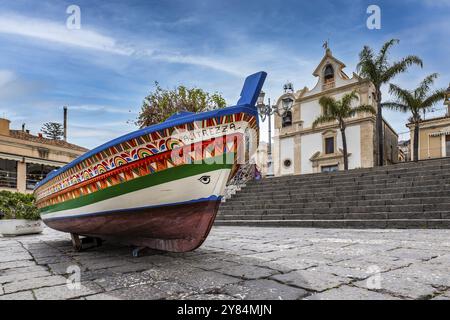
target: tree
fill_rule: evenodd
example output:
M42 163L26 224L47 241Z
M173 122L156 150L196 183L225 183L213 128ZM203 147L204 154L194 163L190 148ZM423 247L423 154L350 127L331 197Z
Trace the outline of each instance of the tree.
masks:
M389 92L396 98L396 101L383 103L382 107L388 108L404 112L410 112L411 114L410 122L414 125L414 132L413 155L414 161L418 161L419 137L419 126L421 119L420 113L431 109L434 104L445 98L445 90L442 89L431 92L431 87L438 76L439 75L435 73L426 77L415 90L409 90L403 89L396 85L392 84L391 83Z
M346 128L346 119L353 116L358 113L363 112L367 112L373 114L377 113L374 107L370 105L360 105L356 107L352 107L352 102L360 99L358 97L355 91L354 91L343 96L340 100L336 100L332 97L325 96L319 99L319 103L323 109L323 114L317 118L316 118L311 127L316 128L320 124L337 121L338 123L342 138L344 159L344 169L348 171L348 157L346 136L345 132Z
M59 123L53 122L48 122L46 123L45 123L41 129L41 130L46 137L50 139L57 140L61 140L64 135L64 132L63 125Z
M211 94L198 88L188 88L184 86L179 86L172 90L164 89L159 86L158 82L155 82L155 90L145 97L136 124L142 128L151 125L159 123L165 120L173 114L181 111L200 112L208 110L223 108L226 106L226 100L217 92Z
M374 99L377 105L376 124L378 151L378 165L383 166L384 164L384 146L383 129L382 106L381 104L382 100L381 86L389 82L397 75L406 72L409 67L413 65L417 65L423 68L423 63L420 58L414 55L410 55L392 63L389 62L388 58L390 48L400 41L396 39L392 39L383 45L379 52L376 56L371 48L367 46L364 47L359 56L360 61L357 66L357 69L360 76L369 80L372 82L375 88Z

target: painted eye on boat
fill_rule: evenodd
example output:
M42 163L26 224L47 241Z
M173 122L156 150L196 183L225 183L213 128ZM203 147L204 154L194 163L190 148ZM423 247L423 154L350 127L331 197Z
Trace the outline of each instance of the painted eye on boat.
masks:
M198 179L201 183L205 184L209 184L211 180L210 176L202 176L202 177Z

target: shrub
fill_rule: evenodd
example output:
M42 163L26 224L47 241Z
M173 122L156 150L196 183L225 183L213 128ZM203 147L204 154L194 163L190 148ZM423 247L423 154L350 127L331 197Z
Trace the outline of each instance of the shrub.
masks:
M33 195L29 194L15 193L7 191L0 191L0 212L3 219L17 219L36 220L40 219L39 211L35 205Z

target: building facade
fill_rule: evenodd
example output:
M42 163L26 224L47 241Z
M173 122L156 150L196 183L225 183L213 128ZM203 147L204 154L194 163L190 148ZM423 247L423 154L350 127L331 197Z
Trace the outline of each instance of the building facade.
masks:
M445 157L450 157L450 116L447 115L443 117L433 118L421 121L419 125L419 150L418 154L419 160L431 159ZM412 123L406 125L410 130L410 137L411 141L410 146L410 152L412 160L415 160L413 155L414 135L415 127Z
M257 167L261 174L264 178L267 174L268 168L268 143L261 141L256 151L256 163Z
M0 118L0 190L6 190L14 192L28 193L32 191L36 183L44 178L46 174L70 162L87 151L85 148L59 140L46 139L40 135L36 136L31 134L24 129L20 130L10 130L10 120Z
M447 107L446 116L422 120L419 124L419 131L418 160L431 159L445 157L450 157L450 84L445 95L444 103ZM411 139L410 150L411 156L413 153L414 132L415 132L414 124L410 123L406 125L410 130L410 137ZM410 157L414 159L414 156Z
M360 77L354 73L351 78L343 71L345 65L333 56L331 50L327 49L323 58L313 73L317 80L316 86L312 89L304 88L295 92L286 92L277 100L277 106L281 108L283 99L289 97L294 100L292 110L281 117L275 114L274 161L275 175L305 174L330 171L343 170L344 166L341 135L337 122L332 122L320 125L313 129L312 125L316 118L322 114L323 110L319 103L319 99L323 96L330 96L338 100L348 93L356 91L360 101L354 102L355 106L359 104L369 104L377 107L373 98L375 89L371 82ZM369 113L361 113L347 120L346 134L349 159L349 169L371 167L376 166L376 117ZM398 159L398 136L385 120L384 122L385 158L387 163L396 163Z

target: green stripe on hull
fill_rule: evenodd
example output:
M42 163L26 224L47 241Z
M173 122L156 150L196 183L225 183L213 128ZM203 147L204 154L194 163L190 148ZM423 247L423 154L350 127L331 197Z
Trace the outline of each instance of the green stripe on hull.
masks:
M207 159L207 163L197 164L188 164L171 168L118 184L99 191L57 204L45 207L40 209L41 214L43 215L54 212L77 208L119 196L131 192L184 178L207 172L223 169L232 169L232 163L225 161L223 156L218 156L218 157ZM228 161L231 158L227 157Z

